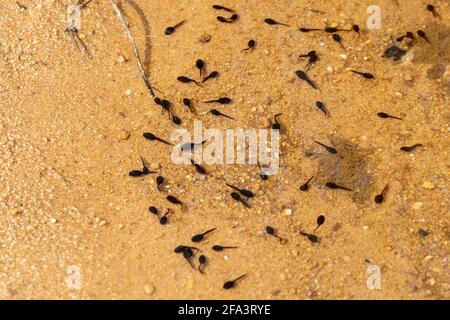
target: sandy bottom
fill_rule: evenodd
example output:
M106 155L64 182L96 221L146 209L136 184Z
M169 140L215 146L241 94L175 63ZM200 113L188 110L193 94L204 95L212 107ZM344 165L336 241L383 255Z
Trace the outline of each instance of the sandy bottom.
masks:
M92 58L77 50L65 28L68 0L3 0L0 7L0 298L9 299L130 299L362 299L450 299L448 260L449 248L448 153L450 72L449 9L448 1L433 1L442 18L435 18L420 0L398 1L378 0L382 15L381 30L366 30L367 6L374 1L241 1L223 0L218 3L235 9L240 18L232 24L218 23L216 15L231 15L211 8L213 1L166 0L162 1L121 1L146 69L159 97L171 100L175 114L184 122L176 127L147 94L139 75L125 32L108 1L93 0L83 11L80 35ZM142 132L152 132L168 140L175 128L193 129L193 120L202 120L205 128L264 128L277 112L282 129L280 169L277 174L262 182L256 165L203 165L210 175L198 175L192 166L173 165L170 157L171 147L143 139ZM192 245L191 236L216 226L217 230L196 246L207 259L205 275L191 268L181 255L173 252L177 245ZM384 51L397 36L423 29L431 44L420 38L399 62L381 57ZM300 33L298 27L322 27L335 24L357 23L362 29L360 37L354 32L340 32L343 48L324 32ZM207 72L219 70L220 76L199 86L177 82L178 75L200 78L194 62L200 58L206 62ZM315 49L320 59L307 73L321 89L316 91L295 76L294 71L305 67L306 61L297 57ZM128 171L140 168L141 156L167 180L163 192L157 191L154 174L141 178L129 178ZM251 210L232 199L224 181L252 190ZM200 102L225 95L233 99L232 104L213 106L236 119L231 121L206 114L212 106ZM313 232L318 214L326 216L326 222L315 232L321 242L313 244L298 231ZM152 204L162 212L172 209L168 224L163 226L147 209ZM222 290L223 283L247 272L247 276L233 290ZM273 226L288 243L284 244L263 232L266 225ZM323 187L330 180L355 189L351 192ZM175 195L187 206L185 211L165 200L167 194ZM349 68L375 74L373 81L345 71ZM326 118L314 105L318 99L324 102L332 116ZM380 289L370 289L371 280L379 267L381 278ZM373 199L389 183L385 202L378 206ZM330 154L312 140L336 146L339 155ZM183 20L187 21L170 36L164 35L164 29ZM210 249L216 243L240 248L216 253ZM190 97L197 112L193 115L181 102L184 97ZM312 176L316 176L307 192L301 192L298 187ZM262 21L269 17L291 26L269 26ZM380 111L399 116L402 120L377 118ZM424 146L404 153L398 148L419 143ZM251 38L257 41L255 49L242 52ZM210 35L210 42L199 41L203 35Z

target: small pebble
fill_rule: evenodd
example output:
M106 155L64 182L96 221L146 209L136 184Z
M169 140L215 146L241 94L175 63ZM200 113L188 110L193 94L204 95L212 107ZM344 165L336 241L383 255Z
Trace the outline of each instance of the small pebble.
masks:
M55 218L51 218L49 221L50 224L55 224L57 221L57 219Z
M428 181L425 181L422 186L426 189L432 190L436 187L435 186L432 182Z
M148 284L144 286L144 289L147 294L152 295L155 291L155 287L153 285L149 284Z
M415 210L419 210L421 207L422 209L423 203L421 202L415 202L412 206L413 209Z
M131 96L133 93L131 89L127 89L125 92L126 97L127 96Z
M343 61L344 59L344 61L348 59L348 56L345 54L340 54L339 56Z
M129 132L125 130L122 130L120 131L118 136L119 140L127 140L130 136L130 132Z
M418 233L419 233L420 236L425 237L429 234L428 233L426 230L422 229L420 229Z
M282 214L286 216L288 216L292 215L293 211L293 210L289 208L285 208L282 210Z

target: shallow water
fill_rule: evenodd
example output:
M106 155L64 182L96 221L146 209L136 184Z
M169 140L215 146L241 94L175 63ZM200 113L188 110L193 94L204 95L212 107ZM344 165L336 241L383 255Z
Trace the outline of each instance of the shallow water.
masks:
M158 95L171 101L175 114L183 120L182 127L193 130L193 120L202 120L204 128L266 128L277 112L282 129L279 173L262 182L257 165L203 165L210 175L198 175L192 165L174 165L170 159L171 147L143 139L142 132L152 132L168 140L176 127L147 94L136 67L125 32L107 1L93 1L82 12L80 36L92 59L76 49L65 29L68 0L19 1L26 9L9 0L0 3L0 150L0 299L46 298L227 299L348 299L449 299L448 254L448 180L449 6L447 1L435 1L441 20L425 10L423 1L377 1L382 13L381 30L368 30L366 25L368 1L220 1L222 5L235 9L240 18L232 24L218 23L216 16L230 14L213 10L209 1L127 1L122 4L145 66ZM172 252L177 245L191 245L192 235L217 227L199 246L209 261L204 275L191 268L182 256ZM430 44L419 38L397 63L381 56L397 37L420 28L427 33ZM298 28L349 24L358 23L362 33L340 32L343 48L324 32L299 33ZM200 79L194 62L201 57L206 63L207 72L219 70L220 76L199 86L175 81L179 75ZM315 49L320 57L308 73L321 90L314 90L294 74L308 62L297 57ZM136 179L128 176L128 171L141 168L140 156L167 181L162 193L155 187L156 174ZM232 199L226 182L251 190L257 195L250 200L251 210ZM212 106L200 102L224 96L232 97L231 105L213 105L236 120L218 118L206 113ZM321 213L327 220L316 232L321 242L312 244L298 232L312 232ZM169 224L163 225L147 210L151 204L164 213L170 207ZM378 266L381 274L381 288L371 290L366 283ZM266 225L273 226L281 237L289 239L285 245L263 232ZM233 290L222 290L224 282L249 273ZM324 184L332 179L354 191L328 190ZM378 206L372 198L389 184L385 202ZM185 203L184 211L164 199L170 193ZM339 149L336 157L312 141L320 141ZM350 69L373 73L375 80L368 80L345 70ZM240 248L216 253L210 248L217 243ZM184 97L190 97L197 114L192 114L181 102ZM163 35L166 27L187 20L170 36ZM324 102L331 116L327 117L315 107L317 99ZM403 120L377 118L377 111L400 116ZM291 26L270 26L262 22L269 17ZM406 154L399 148L419 143L424 146ZM299 186L314 175L308 192L300 192ZM256 48L242 52L251 38L256 40ZM427 230L428 236L419 236L419 229Z

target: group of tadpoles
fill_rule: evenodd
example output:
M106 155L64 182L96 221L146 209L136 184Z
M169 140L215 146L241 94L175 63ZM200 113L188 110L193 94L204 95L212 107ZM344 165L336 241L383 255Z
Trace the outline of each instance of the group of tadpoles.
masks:
M178 254L182 254L183 258L186 260L193 269L197 269L200 273L204 274L204 270L208 262L208 258L202 253L198 258L198 267L195 266L194 259L197 253L202 250L197 247L190 246L184 245L178 245L173 251ZM199 243L206 239L207 236L217 230L217 228L213 228L203 232L192 236L191 241L194 243ZM223 286L224 289L230 289L234 287L238 281L245 277L246 275L246 273L231 281L226 281ZM213 245L211 248L213 251L220 252L231 249L236 249L239 247L233 246Z
M170 118L174 124L180 125L181 121L171 110L172 103L166 99L162 99L154 95L150 81L144 71L134 42L121 9L117 5L114 0L109 0L122 22L129 38L136 60L141 72L142 79L149 90L149 94L154 97L154 102L169 114ZM184 259L194 268L203 274L208 261L207 257L203 254L199 255L197 268L194 263L194 259L201 250L195 246L179 245L173 250L178 254L182 254ZM299 31L304 33L315 32L323 32L331 34L333 39L343 48L342 39L338 32L356 32L360 37L360 27L354 23L350 29L344 29L335 27L315 28L300 27ZM296 76L310 85L313 89L318 89L316 83L310 79L306 72L319 60L319 55L314 49L307 53L299 55L300 59L306 58L308 61L304 69L295 71ZM206 63L199 58L195 64L200 73L200 82L186 76L180 76L176 79L182 83L193 83L200 86L207 81L219 76L219 71L214 71L205 75ZM252 191L226 183L226 186L234 190L230 194L233 199L241 203L247 208L252 208L247 201L255 196ZM66 31L71 37L76 47L90 57L86 47L78 36L78 30L72 26L68 25ZM320 242L319 238L314 234L319 227L325 223L325 215L318 215L316 222L316 227L312 233L300 231L300 235L304 236L312 243ZM221 10L232 14L229 18L217 16L218 21L224 23L234 23L239 17L235 11L220 5L213 5L212 9ZM130 171L129 176L137 178L158 172L150 171L143 158L141 158L142 168ZM164 225L169 222L168 217L173 212L170 208L162 216L156 207L150 205L149 212L157 216L160 224ZM202 241L218 228L213 228L195 235L190 239L194 244ZM284 245L288 240L278 235L276 229L267 225L264 230L265 233L276 238ZM231 103L232 99L225 97L221 97L203 101L208 104L214 103L224 105ZM160 142L169 145L174 145L152 133L147 132L142 135L148 140ZM338 189L346 191L353 191L352 189L331 181L324 183L328 189ZM375 195L374 202L380 205L384 200L389 187L387 184L380 194ZM234 288L238 281L244 278L246 273L231 281L226 281L223 286L224 290ZM186 23L185 19L175 25L165 29L164 34L170 36L180 27ZM313 142L322 147L328 152L335 155L339 152L336 148L314 140ZM166 200L173 204L180 205L183 211L184 205L176 196L167 195ZM211 250L219 252L229 249L238 249L234 246L213 245ZM288 24L279 22L271 18L265 18L264 23L273 26L279 25L289 27ZM370 73L353 70L348 70L367 79L372 80L376 77ZM419 143L410 146L404 146L399 149L405 152L410 152L423 145ZM322 101L316 101L316 107L326 115L330 114ZM190 98L183 98L182 103L194 114L194 109ZM209 109L208 114L225 117L229 119L233 118L215 109ZM384 119L390 118L398 120L403 120L399 117L390 115L384 112L378 112L377 116ZM315 177L311 177L300 186L299 190L305 192L309 190L309 184ZM241 52L256 48L256 41L252 38ZM161 193L165 179L159 175L156 179L157 188ZM427 5L426 9L432 13L434 17L441 18L434 5ZM277 119L282 113L277 113L271 128L280 130L281 126ZM414 41L414 36L410 31L396 40L401 41L406 38ZM208 174L205 169L191 160L199 174ZM416 34L431 43L424 31L418 30ZM80 9L86 7L92 0L78 2ZM267 180L268 176L260 173L261 180ZM198 144L191 143L188 147L193 147Z

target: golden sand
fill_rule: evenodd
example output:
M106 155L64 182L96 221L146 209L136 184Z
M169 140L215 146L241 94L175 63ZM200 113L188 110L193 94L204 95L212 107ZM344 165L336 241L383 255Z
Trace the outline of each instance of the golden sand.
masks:
M3 0L0 9L0 299L57 299L310 299L449 299L449 247L448 150L450 73L449 2L433 1L442 18L434 18L421 0L378 0L382 15L381 30L366 30L367 6L374 1L288 1L219 1L223 5L235 9L240 18L232 24L219 23L215 16L229 14L211 9L212 1L167 0L163 1L119 1L128 19L145 68L158 95L171 101L176 114L190 131L196 118L210 128L263 128L276 113L282 126L281 160L279 173L262 182L256 165L204 165L210 174L206 177L195 172L193 167L172 164L169 146L144 140L141 133L150 131L167 140L176 127L146 93L124 30L108 1L95 0L83 9L80 36L92 59L76 48L65 30L67 8L71 1L59 0ZM191 245L191 236L214 227L219 228L198 245L209 261L203 274L189 267L183 257L172 252L178 244ZM381 56L396 37L420 29L426 31L431 45L421 38L398 63ZM180 74L198 78L195 60L203 58L209 71L218 70L221 75L200 87L175 81ZM300 33L298 27L346 26L355 23L361 27L361 36L353 32L341 32L343 48L324 32ZM295 76L294 70L303 69L306 62L297 57L315 49L320 58L308 73L321 90L314 90ZM134 180L127 172L140 167L141 156L166 179L165 194L157 191L154 174ZM249 210L231 198L224 179L256 193ZM234 103L219 108L236 120L225 120L206 114L210 106L199 102L223 96L231 97ZM169 224L163 226L147 211L149 206L173 209ZM381 288L372 290L367 286L368 272L373 264L381 269ZM298 231L313 232L319 214L327 219L316 232L321 242L313 244ZM323 184L331 179L353 187L354 192L326 189ZM223 283L247 272L247 277L231 290L222 289ZM186 204L185 212L164 200L167 194L175 195ZM289 241L285 245L263 232L267 224ZM313 143L313 139L334 145L339 151L339 158ZM191 114L181 102L184 97L191 97L198 114ZM385 202L377 205L372 199L389 183ZM345 71L349 68L375 74L373 81ZM325 117L314 105L317 100L324 101L332 117ZM187 21L170 36L164 35L164 29L183 20ZM210 248L217 243L240 248L216 253ZM289 23L290 27L263 24L265 17ZM420 142L424 146L406 154L398 148ZM376 114L381 111L399 116L404 120L380 119ZM298 187L313 175L309 191L301 192ZM251 38L258 42L254 49L242 52Z

